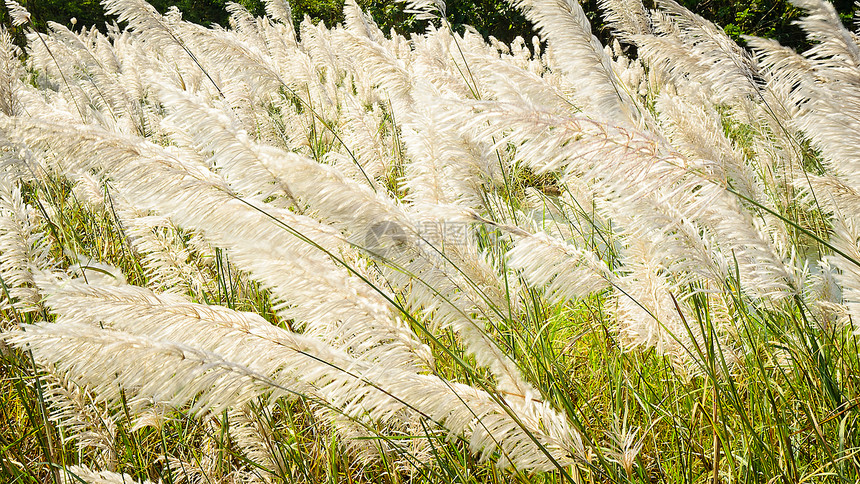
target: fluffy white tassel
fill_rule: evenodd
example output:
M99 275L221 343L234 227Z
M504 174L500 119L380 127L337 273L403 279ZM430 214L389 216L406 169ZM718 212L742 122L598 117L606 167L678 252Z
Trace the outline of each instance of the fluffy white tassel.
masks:
M636 123L640 116L640 110L618 79L611 66L611 62L597 38L592 35L590 24L579 2L575 0L515 0L510 2L524 11L526 17L534 23L555 53L555 57L560 66L571 79L579 92L577 97L588 106L591 112L600 113L603 118L618 123Z
M39 227L37 213L35 209L24 203L19 186L5 178L0 177L0 275L3 285L0 299L20 312L37 311L41 306L41 296L34 283L34 274L52 266L47 239Z
M155 484L148 480L142 481L137 481L127 474L122 474L109 471L97 471L85 466L71 466L63 469L60 475L63 484L79 484L83 482L87 484Z

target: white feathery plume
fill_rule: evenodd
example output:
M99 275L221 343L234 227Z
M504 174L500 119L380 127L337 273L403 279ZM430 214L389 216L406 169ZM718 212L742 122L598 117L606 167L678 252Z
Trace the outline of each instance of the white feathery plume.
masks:
M472 118L472 126L482 130L478 123L489 122L492 130L503 129L509 134L497 139L501 143L512 143L518 146L517 158L530 165L539 173L564 170L592 183L607 200L612 200L618 208L610 218L622 217L636 206L651 211L646 205L654 202L674 204L688 220L694 220L707 228L725 257L738 259L745 288L764 297L776 297L790 293L791 276L768 240L760 234L734 196L725 190L719 182L687 168L688 163L682 157L664 150L659 140L635 131L625 130L589 120L524 110L515 107L486 103L475 105L476 113L483 113ZM699 253L676 246L687 257L713 265L710 259ZM658 187L666 187L659 198L653 198ZM674 225L658 225L661 230L673 231ZM550 129L554 135L546 136Z
M739 84L748 83L747 89L755 89L754 77L758 71L758 67L750 55L739 46L719 27L687 9L674 0L658 0L659 7L664 11L670 14L679 27L679 33L685 44L691 47L705 59L709 62L709 71L721 71L728 79L737 78Z
M521 271L531 286L545 288L550 302L556 303L588 296L601 291L609 287L614 277L605 263L597 258L592 252L574 247L543 233L539 233L519 238L514 247L507 255L509 267Z
M504 381L516 382L517 394L524 395L530 386L522 381L515 366L465 314L472 311L471 307L477 304L485 315L493 312L484 307L481 294L468 297L458 293L470 289L470 283L463 280L459 270L466 271L473 281L486 281L484 288L502 287L493 271L483 268L479 256L468 257L459 269L449 266L430 249L422 249L424 242L413 217L381 194L372 192L370 188L346 178L336 170L295 154L285 153L281 156L268 158L268 168L282 180L286 180L291 192L301 199L323 220L350 232L351 240L374 251L378 251L402 266L388 275L401 287L413 286L408 295L419 305L426 304L425 310L444 308L447 316L440 319L447 321L460 331L467 333L467 347L481 355L478 362L495 367L499 374L506 374ZM453 300L461 300L465 306L440 301L438 295ZM500 296L497 305L505 299Z
M402 138L407 147L412 161L407 167L406 183L408 183L410 201L414 203L419 202L441 204L454 202L458 194L451 185L453 180L445 175L445 160L455 157L455 153L445 153L445 149L449 147L445 144L440 146L436 142L443 138L435 129L440 126L434 119L430 118L431 113L415 113L411 118L411 122L402 127Z
M14 0L6 0L5 4L8 10L14 26L19 27L30 22L31 18L30 14L21 4Z
M546 76L553 74L546 63L546 59L541 54L542 51L540 38L536 35L531 38L532 50L530 50L526 40L519 36L511 43L512 60L516 65L537 75ZM562 74L557 77L562 80Z
M401 215L395 215L396 210L382 206L372 210L354 210L354 206L345 211L342 210L350 205L349 199L353 205L358 200L375 198L370 192L359 194L355 190L362 191L357 187L345 187L343 178L334 170L328 169L310 160L304 160L292 154L282 153L269 149L265 156L256 155L251 157L258 159L248 162L251 169L266 169L265 178L278 174L277 181L286 189L301 194L301 198L309 202L310 208L328 221L346 220L350 221L342 226L346 229L357 227L371 229L381 223L399 220L400 226L405 228L410 225L408 218ZM229 157L235 164L240 157L232 144L225 143L235 135L225 131L223 137L218 130L212 131L212 126L223 126L218 121L220 114L213 109L202 109L211 113L210 117L194 116L201 128L194 128L191 132L203 132L202 125L207 127L205 134L215 152L237 153ZM358 242L367 240L368 233L352 234ZM321 178L332 181L331 190L327 188L320 190L327 184L320 184ZM245 141L248 152L260 151L252 143ZM383 199L376 197L376 201L370 203L379 205ZM236 170L240 175L249 169ZM189 112L196 106L187 105ZM186 103L181 96L177 102ZM355 215L364 215L359 221ZM178 116L187 119L192 116Z
M395 154L391 147L389 127L383 121L384 111L376 104L372 105L369 109L365 109L357 97L350 95L343 98L343 124L339 127L344 131L340 135L344 142L350 149L356 160L344 159L337 167L346 174L352 173L351 177L360 181L366 180L365 176L373 180L383 179L395 162ZM356 163L361 166L361 170L356 169Z
M335 120L339 114L335 111L342 102L341 97L351 89L344 89L348 70L348 64L335 45L333 32L320 23L315 26L308 22L303 22L301 32L302 38L301 47L310 60L315 77L311 79L312 83L318 85L318 90L325 93L327 104L320 107L326 114Z
M504 156L493 148L493 139L474 135L466 130L459 129L456 118L465 114L457 101L484 98L489 94L486 87L505 75L498 68L506 63L499 61L497 54L489 51L477 35L453 36L447 29L426 34L426 41L415 48L414 68L419 81L414 84L412 94L416 105L411 116L401 122L402 137L411 161L406 165L404 185L409 188L408 196L413 203L454 204L483 210L483 195L487 185L502 184L503 175L500 171L499 156Z
M547 470L555 466L525 432L527 428L559 462L570 462L564 454L575 455L577 434L545 401L511 407L519 422L511 418L503 406L484 392L432 376L402 370L385 362L369 366L310 338L275 327L253 313L240 313L226 308L189 303L174 295L158 294L136 287L97 287L75 282L53 282L49 279L42 282L53 310L60 315L60 323L28 326L19 331L7 333L3 338L15 346L32 348L37 361L56 362L58 368L82 380L102 398L114 401L120 397L118 383L128 389L135 388L138 397L130 402L134 409L145 408L152 401L182 405L196 395L191 411L217 414L224 408L239 406L257 397L290 392L318 395L353 419L365 414L382 422L403 422L403 411L418 412L444 425L450 432L468 439L472 450L487 460L496 448L505 452L499 464ZM138 365L147 356L153 364ZM121 351L125 358L111 357Z
M298 45L296 31L292 19L292 12L289 3L285 0L265 0L267 16L276 21L263 23L260 29L262 37L266 40L267 51L278 63L288 58L290 54ZM282 11L279 4L285 7L286 11Z
M669 89L683 93L692 90L698 90L711 85L703 81L708 72L707 68L701 60L699 55L686 47L679 37L679 33L671 30L668 34L660 35L652 35L634 36L633 39L637 47L639 60L649 68L649 80L652 90L665 90ZM709 95L713 90L708 90ZM668 17L660 12L663 16Z
M50 419L66 430L65 438L70 438L75 441L79 449L96 448L99 452L98 463L110 470L115 469L117 463L116 440L117 427L114 416L95 402L94 396L84 388L71 381L68 376L55 372L50 366L46 366L45 384L43 393L51 408Z
M61 60L52 60L61 69L66 81L75 83L81 91L81 95L89 96L96 105L91 107L114 116L112 101L117 87L113 79L104 77L105 70L99 63L93 52L94 43L92 39L80 33L74 33L62 25L54 22L49 22L50 35L42 39L49 47L55 58L59 57ZM87 89L93 85L102 87L102 90Z
M169 58L168 64L176 67L182 83L197 79L194 83L197 88L211 91L213 95L222 96L220 76L222 71L211 67L218 65L216 59L203 57L200 50L208 42L195 42L191 45L194 40L201 37L209 40L209 45L216 36L216 32L181 20L181 13L173 7L163 16L153 7L144 0L103 0L102 4L107 14L116 15L118 21L128 23L127 30L131 31L137 43L145 44L155 54L152 59ZM221 63L221 67L227 67L230 63Z
M587 135L575 128L569 135L562 135L558 128L570 129L579 123L560 115L558 122L545 124L553 115L538 111L529 116L520 107L496 119L482 116L460 116L471 121L463 129L482 130L481 123L500 124L493 128L498 144L518 145L518 157L531 164L541 173L553 170L570 170L567 180L582 179L600 181L607 197L617 200L618 213L612 216L616 219L631 207L642 206L646 214L655 210L650 204L653 187L680 184L664 193L659 203L679 204L652 226L671 231L675 226L672 218L678 215L673 210L682 209L681 216L704 224L720 243L714 247L724 246L723 254L742 254L745 250L751 257L743 262L745 287L768 297L783 292L788 288L778 279L789 280L779 256L767 249L768 244L752 225L734 197L720 188L721 182L712 178L708 173L698 173L686 160L660 153L656 140L637 139L638 133L619 130L613 135L601 128ZM712 264L712 249L701 250L697 230L690 228L682 239L672 235L668 240L692 244L677 254L678 260L701 262L687 264L688 268L714 268L715 283L730 276L728 260L733 256L723 257L724 263ZM616 171L606 161L623 160ZM720 206L737 216L728 217L714 206ZM494 104L475 104L475 109L480 111ZM742 234L751 243L740 243L738 237ZM533 114L532 127L528 128L526 119ZM544 130L552 130L552 136L543 136ZM594 134L594 143L586 142ZM572 139L577 139L578 143L568 143ZM615 136L615 141L605 142ZM781 274L775 280L773 274Z
M175 484L192 484L218 482L261 484L266 481L252 479L257 475L252 473L252 477L241 471L230 471L219 475L214 472L217 461L217 450L213 449L213 439L207 436L200 449L201 456L187 456L188 459L193 459L193 461L186 460L186 456L177 457L172 455L167 455L163 459L174 471L172 478ZM208 427L212 428L211 420L206 422ZM211 428L206 429L211 432Z
M67 178L74 183L70 197L74 199L75 203L79 206L95 213L106 213L111 209L106 204L106 195L105 190L99 181L90 173L81 171L76 173L66 173Z
M684 311L684 305L679 300L680 288L672 284L663 270L659 248L640 239L631 238L626 253L625 275L617 279L615 315L620 342L627 349L638 347L645 348L654 347L658 353L669 357L678 371L689 374L699 373L691 363L699 359L697 350L704 351L704 340L697 322L691 317L691 311Z
M89 38L71 31L64 26L56 23L49 23L52 34L51 38L61 41L69 56L75 60L78 67L66 75L74 78L79 85L102 111L105 122L117 125L116 129L145 136L144 115L140 100L136 98L134 89L130 89L123 72L122 66L117 65L118 60L115 54L107 56L107 39L97 30L92 31L95 35Z
M831 173L856 189L860 187L860 163L851 147L856 142L860 142L860 128L855 124L860 114L860 103L855 96L860 95L860 86L833 86L830 90L819 84L814 93L808 89L811 99L802 112L796 119L797 126L812 140L813 146L821 151L824 163Z
M445 1L441 0L399 0L406 5L407 8L403 11L408 14L414 14L416 19L421 20L433 20L445 17L447 7Z
M37 311L41 306L41 296L34 284L34 273L52 266L47 237L39 228L37 212L23 201L19 186L5 177L0 177L0 277L2 277L2 295L3 305L10 304L16 311L23 312Z
M860 132L855 121L860 115L860 103L857 96L860 95L860 85L837 82L816 83L803 89L802 93L808 100L802 106L802 111L795 119L795 125L812 140L813 146L821 151L824 163L831 172L853 187L860 187L860 165L851 147L853 143L860 142Z
M279 171L286 178L290 173L295 181L291 185L295 193L318 209L323 220L349 230L353 239L360 245L379 253L399 267L386 275L400 287L413 287L407 295L408 299L428 311L434 308L441 312L440 302L457 330L472 335L466 338L468 350L491 355L478 358L481 364L496 365L500 359L510 368L515 368L506 356L499 353L469 318L463 315L472 311L471 307L478 306L486 316L493 312L484 306L483 297L487 297L487 292L502 285L498 280L494 270L486 268L477 254L461 253L462 259L458 258L455 250L462 242L450 241L452 245L445 255L461 262L453 267L438 255L429 243L444 247L443 240L436 240L429 234L423 234L414 213L409 213L368 188L344 178L334 170L309 160L293 155L279 158ZM521 377L514 377L517 371L509 369L510 377L519 382ZM502 304L503 298L496 298L495 304ZM466 305L458 308L457 300ZM319 183L329 179L331 184ZM474 289L475 283L484 283ZM438 300L448 298L448 303ZM302 170L309 174L304 177Z
M405 325L392 319L390 304L377 288L370 287L358 276L350 275L331 258L346 250L342 238L332 229L310 218L255 201L238 198L213 174L198 165L185 163L167 151L151 143L133 142L116 135L98 130L29 122L21 125L20 134L32 143L48 147L65 155L65 161L79 163L78 168L105 170L124 197L140 208L153 210L169 217L181 228L202 231L209 243L228 249L234 263L268 288L280 303L275 307L282 315L308 326L309 330L329 340L337 340L347 347L355 343L365 349L369 358L383 357L410 367L423 366L432 360L428 350ZM392 342L403 351L396 351L389 346L377 347L381 342ZM99 150L103 155L97 159L87 156L91 149Z
M28 36L28 63L38 70L44 72L49 79L55 79L56 87L52 90L56 99L61 99L73 108L68 113L76 118L78 122L97 122L99 118L97 104L82 87L80 82L71 73L75 71L76 65L74 53L61 41L53 36L49 36L36 32L30 32Z
M631 98L613 70L610 61L599 41L592 34L590 24L578 0L511 0L511 4L523 10L526 17L535 25L554 53L555 59L576 87L578 100L590 108L589 113L598 113L601 118L617 123L636 124L641 115L639 107Z
M801 191L803 200L808 204L817 204L829 215L837 219L845 218L854 219L860 211L860 190L848 184L844 180L832 175L809 175L799 177L794 182L796 188Z
M203 271L194 261L191 248L182 242L178 229L165 217L143 215L124 212L116 215L126 227L132 246L142 255L141 262L152 282L152 286L167 290L181 288L197 294L211 288L211 284Z
M194 59L206 63L206 66L220 66L212 74L224 79L245 79L249 85L256 86L257 95L276 92L279 87L287 85L283 77L283 73L268 55L266 45L259 45L247 40L234 31L214 30L192 28L193 24L183 24L179 27L189 29L182 41L188 50L187 56L194 55ZM218 97L226 92L219 89ZM228 65L224 63L230 60L234 62Z
M598 0L598 6L603 12L603 17L605 22L622 41L629 41L632 36L641 35L647 35L651 33L650 20L648 13L643 4L642 0Z
M838 279L837 269L825 258L811 267L804 296L805 300L813 310L815 316L825 327L840 328L850 327L851 322L857 317L857 312L850 314L848 308L844 305L843 288ZM851 280L847 284L852 285Z
M135 432L144 428L149 428L162 429L164 425L173 419L171 411L166 405L155 403L143 409L136 414L131 422L130 431Z
M122 227L126 231L130 243L141 256L140 261L152 286L166 290L175 290L179 288L198 294L212 285L201 266L200 261L212 260L207 251L196 251L190 242L184 242L178 229L167 217L151 215L135 209L117 193L111 193L107 202L110 206L105 206L107 194L99 181L87 172L79 172L71 176L76 182L73 188L75 200L84 206L99 213L107 212L116 217ZM114 274L113 281L124 281L122 274ZM86 279L92 283L92 270ZM192 253L197 257L193 260Z
M230 436L233 441L251 461L276 475L286 475L288 471L287 465L284 461L282 451L277 448L293 444L276 441L268 421L270 415L265 409L258 406L250 405L244 407L231 410L228 414Z
M860 247L857 242L860 235L860 224L855 217L838 215L834 217L834 234L831 240L831 245L840 252L830 256L825 260L840 271L834 276L841 289L842 303L846 308L854 324L855 333L860 334L860 325L856 322L860 320Z
M378 30L374 26L369 24L364 15L354 0L347 0L344 11L346 18L345 23L346 29L338 32L344 37L341 45L345 52L354 59L365 59L365 61L357 64L355 68L363 73L362 78L366 78L371 84L379 86L380 90L384 91L394 110L395 117L399 120L408 118L414 104L411 95L411 87L414 83L414 78L404 59L400 58L379 39Z
M672 356L679 369L689 371L694 339L669 339L668 335L687 331L676 312L669 293L675 294L680 306L684 307L689 284L695 282L707 291L723 288L734 272L731 268L737 260L743 289L758 298L779 299L793 293L796 282L769 242L756 228L735 198L716 183L688 169L686 160L660 148L660 143L641 134L585 120L560 116L555 122L549 113L526 114L519 110L497 118L489 112L503 107L490 103L475 105L477 116L472 118L473 126L485 123L505 126L497 135L499 142L518 146L517 158L531 165L539 173L562 171L566 177L588 180L596 195L596 200L621 235L623 272L641 265L643 272L638 275L629 274L618 279L616 301L628 303L619 314L619 321L627 325L629 346L652 345ZM654 295L657 287L667 287L645 312L628 294ZM637 243L653 239L653 244L636 252ZM650 312L657 316L644 318Z
M412 116L401 127L403 141L411 162L406 166L403 183L409 190L407 198L413 205L420 206L424 204L439 205L454 205L478 209L482 208L482 186L489 180L499 179L498 160L492 160L494 154L490 144L458 131L456 124L444 122L461 114L460 110L450 108L437 97L416 87L416 98L435 99L436 104L422 103L423 107L415 110Z
M803 191L810 187L808 178L803 184L794 183L797 178L807 178L802 172L809 151L804 146L811 137L816 143L825 143L820 134L828 132L817 128L845 121L830 118L816 119L818 108L815 104L820 102L822 111L826 112L833 110L830 106L832 97L827 93L833 83L817 84L816 66L811 60L771 40L747 37L746 41L755 54L762 69L763 76L767 83L761 101L748 110L752 115L749 124L753 129L754 139L753 146L760 186L768 192L771 200L764 204L777 212L776 207L789 207L796 198L796 189ZM778 245L789 246L785 223L768 214L764 218L767 229L777 240ZM809 206L812 220L820 218L815 212L821 208L814 200ZM837 154L828 147L827 152L832 155ZM763 198L758 196L757 201L762 202ZM806 125L808 132L801 131ZM842 133L848 135L850 131L846 130Z
M165 120L168 126L175 126L172 131L190 138L192 148L208 158L207 163L222 174L223 178L240 194L264 199L276 195L289 195L288 187L279 185L260 158L273 155L264 148L253 142L246 131L239 127L239 121L233 117L233 112L227 108L217 109L206 104L199 98L183 91L177 91L165 86L160 95L161 102L172 112Z
M662 93L657 97L656 104L661 117L665 120L663 134L668 136L673 147L683 153L690 161L692 169L697 169L735 190L750 199L760 203L767 203L767 198L753 168L748 163L743 152L726 136L720 123L720 116L715 107L702 98L691 98Z
M230 14L229 21L231 30L240 36L248 42L253 44L258 48L264 45L260 38L256 20L246 7L241 4L234 2L228 2L225 6L225 10Z
M59 474L63 484L79 484L83 482L87 484L155 484L148 480L144 481L137 481L127 474L122 474L109 471L97 471L82 465L77 465L64 468Z
M276 397L286 393L265 375L236 362L226 360L220 355L181 344L114 330L105 330L89 324L67 321L62 324L41 323L33 325L22 325L19 330L6 332L1 336L8 344L32 351L36 361L42 364L56 364L58 372L69 373L76 383L88 386L99 398L114 402L121 400L122 389L134 388L139 399L128 404L133 410L143 408L153 402L164 402L174 406L182 406L194 399L190 412L216 415L231 406L264 396ZM120 360L113 357L118 354L124 355Z
M521 319L520 283L555 305L597 294L609 300L623 349L654 347L687 376L698 372L706 339L690 298L705 298L720 348L734 362L732 315L725 293L737 281L744 297L768 307L798 294L829 323L839 314L860 318L859 222L860 166L853 150L860 141L860 45L824 0L793 0L810 14L800 23L817 46L802 56L769 41L749 39L759 56L753 59L718 28L670 0L657 0L661 10L647 13L640 0L600 0L608 21L624 42L634 42L649 68L625 56L618 41L603 49L576 0L513 0L540 29L550 51L518 39L510 47L431 25L424 35L387 37L353 0L345 5L345 28L304 22L298 41L286 0L266 0L267 18L255 19L243 6L230 5L232 29L207 29L183 21L175 8L163 17L142 0L105 0L106 9L130 24L126 31L73 33L58 24L30 37L29 62L39 74L34 86L19 81L23 72L13 48L2 46L0 82L0 154L7 177L0 185L0 272L17 309L33 310L45 293L53 324L26 325L0 339L28 349L60 378L48 395L83 441L104 449L111 433L88 437L95 410L127 393L132 411L143 413L169 405L191 408L191 416L228 411L237 422L229 430L252 461L286 476L286 464L265 443L272 430L241 417L271 398L305 395L316 415L360 457L378 454L424 461L426 439L387 439L386 435L420 435L419 422L464 441L480 460L531 470L550 470L591 457L577 432L525 377L493 326ZM132 286L111 287L85 265L112 273L112 266L80 261L66 270L83 276L72 281L38 277L51 263L34 211L22 201L23 183L56 177L76 182L75 194L99 211L107 186L115 215L159 293ZM209 277L191 262L211 245L225 250L230 263L269 292L277 319L304 332L286 331L255 314L192 303L171 291L185 288L198 293ZM447 381L434 374L434 357L404 318L431 332L450 328L476 368L488 368L491 380L476 387ZM836 252L818 263L801 260L784 222L758 208L818 210ZM518 171L552 179L546 197L530 186L522 198ZM503 233L506 241L484 252L472 222ZM824 175L806 174L803 138L822 156ZM424 19L445 17L444 2L411 1ZM125 476L79 468L93 482L113 482ZM522 201L548 206L547 214L519 212ZM749 128L737 142L723 121ZM462 239L435 228L462 223ZM654 100L654 121L640 99ZM593 234L609 234L608 242L594 242Z
M394 36L389 40L371 17L363 12L358 3L354 0L347 0L344 5L344 15L345 19L344 26L347 29L354 30L356 34L367 37L371 40L381 45L392 53L395 57L402 58L403 53L394 48L399 37ZM411 50L411 46L406 48Z
M815 66L811 60L799 54L793 49L781 45L775 40L756 37L745 37L746 42L755 54L759 64L767 75L769 84L783 84L789 92L796 86L813 83L813 77ZM791 116L787 116L785 120L790 120Z
M414 454L410 455L407 447L401 443L380 436L393 432L405 432L409 426L407 422L398 427L391 425L383 428L378 424L365 418L357 418L348 416L337 410L318 405L312 408L315 417L325 422L329 429L342 439L342 448L359 463L366 465L378 461L383 458L391 462L398 462L405 466L422 462L420 456Z
M470 324L471 324L471 323L470 322Z
M494 270L488 269L478 256L471 254L461 260L465 264L449 265L432 248L426 249L418 226L411 215L380 193L375 193L367 186L346 178L335 169L292 153L284 153L280 156L267 158L267 168L281 180L285 180L293 194L306 202L320 219L350 232L350 237L358 245L379 253L399 266L387 276L400 287L412 287L408 298L427 311L437 310L440 320L462 332L468 349L478 355L478 363L492 367L512 393L522 395L533 393L530 385L523 381L515 365L467 315L476 305L485 316L493 313L483 300L486 295L485 291L503 287ZM471 281L486 282L481 288L471 288L476 283L463 279L462 270ZM496 298L495 305L504 304L502 296Z
M860 77L857 73L857 67L860 63L860 47L854 35L842 26L841 21L830 3L816 0L801 0L794 5L808 10L810 14L801 21L801 25L818 44L802 56L771 41L753 39L751 43L766 67L775 90L783 95L785 100L779 114L786 118L784 123L803 132L803 137L810 139L814 147L821 152L824 163L828 170L853 187L860 187L860 167L851 146L860 140L860 131L856 127L856 120L860 115Z
M860 64L860 39L852 32L845 28L835 8L831 2L824 0L790 0L794 6L807 11L806 15L797 23L805 32L809 40L817 43L810 51L804 54L809 58L823 61L829 67L828 71L834 74L838 74L838 78L855 83L860 82L860 75L856 72Z
M856 215L860 209L860 191L834 176L810 176L796 180L795 184L801 192L805 203L809 204L816 203L824 210L833 226L833 232L829 241L837 253L825 257L821 264L821 283L825 286L818 291L823 296L817 299L826 311L829 303L843 303L853 322L856 331L860 331L857 321L860 321L860 264L860 247L857 243L860 238L860 221ZM827 289L829 268L839 269L837 273L831 275L838 287Z
M17 92L18 85L23 74L23 66L21 60L19 59L20 49L13 44L11 36L5 28L0 27L0 113L10 116L19 115L20 105Z
M482 98L483 86L480 78L474 76L471 71L468 59L476 56L485 55L486 48L482 38L468 30L463 36L445 28L439 29L433 28L419 39L415 39L412 68L415 78L425 85L422 90L440 93L444 96L469 99ZM418 104L425 104L420 100L416 100ZM425 86L433 86L429 90Z
M517 65L514 56L504 55L500 57L482 56L475 56L467 58L472 73L484 79L483 85L483 91L489 98L512 104L536 105L543 110L561 113L574 109L573 103L563 91L557 73L547 72L536 73L529 69L529 64Z
M16 142L0 131L0 178L4 179L4 183L19 186L25 186L22 184L37 184L46 182L52 176L57 174L38 151L31 150L26 146Z
M640 56L653 68L663 69L678 89L694 89L700 85L705 86L716 103L737 104L738 100L756 96L759 91L757 80L760 74L755 59L739 46L720 28L672 0L657 0L662 11L652 15L652 20L659 35L635 35L631 37L639 49Z
M286 25L292 26L292 9L290 3L286 0L264 0L266 13L269 17Z
M168 46L175 45L178 40L175 32L169 27L170 19L161 15L156 9L144 0L102 0L102 5L106 14L116 16L118 22L128 22L129 29L141 32L146 32L146 41Z

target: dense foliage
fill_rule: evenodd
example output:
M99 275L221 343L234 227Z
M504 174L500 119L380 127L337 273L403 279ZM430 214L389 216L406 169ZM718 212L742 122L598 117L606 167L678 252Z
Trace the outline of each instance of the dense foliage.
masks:
M804 36L793 23L800 18L801 11L790 6L787 0L681 0L686 7L723 27L736 41L744 34L778 39L784 45L803 46ZM453 0L448 3L448 18L455 28L470 24L485 36L491 35L508 42L518 35L528 39L533 35L530 23L505 0ZM98 0L27 0L21 3L33 13L37 26L44 26L48 20L68 24L69 19L75 17L80 25L102 27L107 19ZM150 3L163 12L170 6L179 7L186 20L206 25L212 22L226 27L228 20L226 5L229 0L154 0ZM374 18L385 31L395 27L400 33L419 31L424 27L411 16L403 13L403 6L391 0L359 0L359 4ZM297 0L292 3L295 21L299 21L306 15L332 26L343 20L343 0ZM597 7L597 0L586 0L583 5L591 21L598 26L598 35L605 40L610 32L602 28ZM854 2L850 0L835 0L834 5L841 14L845 23L851 23ZM263 15L262 0L234 0L256 15ZM8 23L5 10L0 6L0 22Z

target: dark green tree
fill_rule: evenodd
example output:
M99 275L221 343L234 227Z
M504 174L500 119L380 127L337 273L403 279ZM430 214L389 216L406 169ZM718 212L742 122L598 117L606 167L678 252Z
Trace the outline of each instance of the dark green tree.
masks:
M723 27L725 31L735 39L740 40L742 35L750 35L775 39L784 45L796 47L808 47L802 31L794 23L803 15L803 11L794 7L786 0L744 0L740 1L722 0L681 0L681 3L691 10ZM846 26L853 27L853 13L855 9L853 0L831 0L841 15Z

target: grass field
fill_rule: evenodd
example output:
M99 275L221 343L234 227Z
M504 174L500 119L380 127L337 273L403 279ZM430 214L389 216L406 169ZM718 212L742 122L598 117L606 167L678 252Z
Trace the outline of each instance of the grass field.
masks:
M343 25L295 24L287 1L269 0L262 19L234 4L229 30L186 23L175 9L162 16L142 0L103 0L106 10L124 26L103 32L52 25L47 33L30 32L25 52L0 30L0 481L14 483L252 483L607 483L852 483L860 480L860 356L854 319L860 315L860 44L825 0L793 0L806 14L800 25L814 47L800 54L769 40L749 38L741 49L721 29L669 0L649 11L637 0L600 1L616 40L604 47L593 37L585 14L575 0L513 0L540 35L508 44L450 28L441 0L408 3L428 31L410 38L383 31L350 0ZM18 29L31 25L25 8L6 0Z

